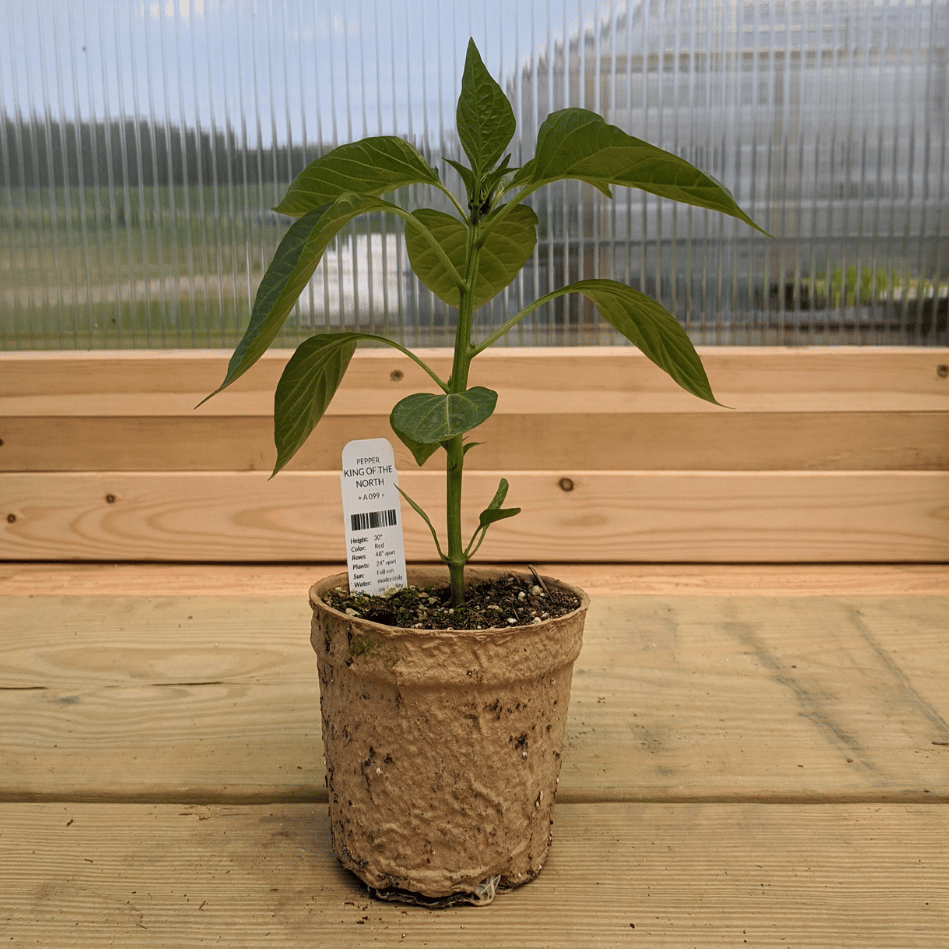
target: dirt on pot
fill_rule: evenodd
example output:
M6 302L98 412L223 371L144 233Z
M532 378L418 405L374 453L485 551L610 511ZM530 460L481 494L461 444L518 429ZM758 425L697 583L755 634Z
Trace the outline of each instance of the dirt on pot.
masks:
M478 630L533 625L568 614L580 606L579 598L567 590L548 589L541 578L510 573L492 580L473 582L466 590L466 602L460 607L452 607L449 587L432 586L422 588L414 586L391 590L381 595L352 594L344 587L338 587L323 594L324 602L347 615L394 627L447 630Z

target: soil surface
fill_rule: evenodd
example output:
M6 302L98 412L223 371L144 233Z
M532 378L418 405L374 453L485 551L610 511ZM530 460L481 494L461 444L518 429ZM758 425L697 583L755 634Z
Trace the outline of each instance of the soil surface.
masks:
M404 628L475 630L530 625L567 614L580 606L580 599L570 592L548 587L538 577L509 574L490 581L475 583L466 588L466 600L463 606L452 608L449 588L424 588L408 587L380 595L350 594L345 587L337 587L323 595L323 601L341 612L386 625Z

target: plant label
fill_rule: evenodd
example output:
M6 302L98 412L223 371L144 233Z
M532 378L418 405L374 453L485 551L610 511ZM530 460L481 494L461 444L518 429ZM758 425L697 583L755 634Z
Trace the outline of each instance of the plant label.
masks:
M351 593L379 594L392 587L406 587L406 572L400 498L397 488L398 479L392 446L386 438L351 440L342 451L341 490L350 587Z

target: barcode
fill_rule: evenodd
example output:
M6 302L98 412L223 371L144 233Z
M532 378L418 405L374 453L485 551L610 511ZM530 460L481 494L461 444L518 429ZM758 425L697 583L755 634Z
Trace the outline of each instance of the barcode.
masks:
M387 509L389 510L351 514L351 530L356 531L360 531L382 527L393 526L397 524L397 513L395 509Z

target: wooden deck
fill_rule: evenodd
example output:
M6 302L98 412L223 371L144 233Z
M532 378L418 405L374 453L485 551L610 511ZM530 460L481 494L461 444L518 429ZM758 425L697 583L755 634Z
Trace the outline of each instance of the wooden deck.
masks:
M325 808L315 662L308 641L307 585L335 566L0 563L0 944L15 947L485 947L791 947L795 949L947 949L949 943L949 567L944 565L708 566L551 565L544 569L587 588L594 599L576 672L551 857L538 880L482 909L434 911L374 902L331 857Z

